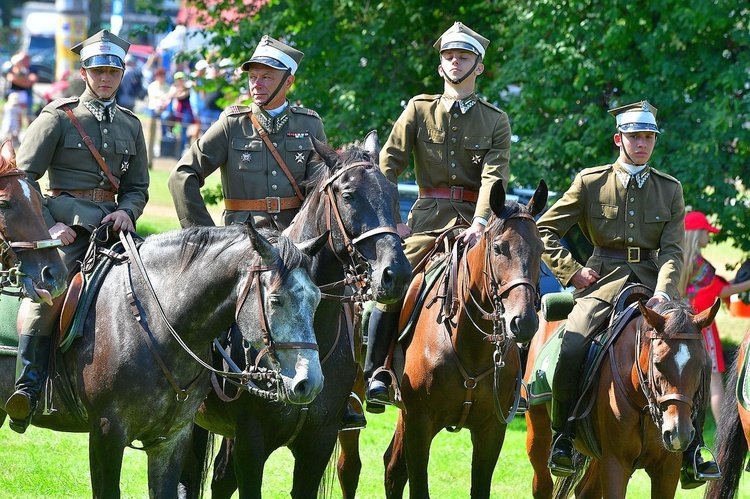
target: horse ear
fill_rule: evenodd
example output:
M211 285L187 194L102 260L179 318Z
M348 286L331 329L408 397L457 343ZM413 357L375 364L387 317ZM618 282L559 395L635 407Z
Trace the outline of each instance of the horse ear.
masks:
M666 320L666 318L645 305L643 301L639 299L638 306L640 311L646 322L654 329L658 331L663 331Z
M373 130L368 132L364 140L364 150L368 152L375 160L377 162L380 150L380 146L377 131Z
M0 147L0 155L3 159L12 164L15 165L15 153L14 149L10 140L5 140Z
M709 308L705 310L694 316L693 321L697 326L701 331L713 323L714 319L720 308L721 302L720 298L717 297L713 305Z
M331 148L313 136L311 136L313 146L318 155L320 155L323 160L329 168L333 168L336 164L338 160L338 154Z
M310 257L315 256L324 246L330 234L330 231L326 231L319 236L315 238L304 241L300 243L295 244L303 253Z
M490 198L490 206L493 213L498 217L500 217L504 209L505 205L506 193L503 184L502 180L496 180L491 189Z
M253 224L251 219L248 219L245 224L248 235L254 248L260 255L263 262L272 262L276 260L277 256L277 251L271 243L262 235L257 231Z
M542 179L539 184L533 196L527 205L530 213L535 217L541 213L546 206L547 201L548 197L548 188L546 182Z

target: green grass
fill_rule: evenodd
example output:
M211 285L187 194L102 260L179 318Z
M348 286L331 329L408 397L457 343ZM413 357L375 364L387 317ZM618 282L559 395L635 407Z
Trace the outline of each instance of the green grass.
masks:
M76 498L90 497L86 435L57 433L32 427L23 435L18 435L9 430L6 425L0 432L0 462L5 463L0 469L0 488L4 497L27 498ZM465 430L457 434L441 432L433 442L429 472L432 498L464 498L469 497L471 448L469 431ZM530 497L532 472L525 453L525 421L517 417L509 427L504 447L493 477L492 498ZM396 409L389 408L384 415L368 415L368 428L362 433L361 448L363 465L357 497L375 498L384 496L382 455L390 440L395 423ZM291 453L285 448L275 452L267 463L264 477L263 498L288 498L291 487ZM126 498L147 498L145 455L142 451L126 449L122 479L122 495ZM627 494L630 499L650 496L648 476L640 469L634 475ZM690 491L678 490L677 498L701 498L704 488ZM750 497L750 487L744 478L740 488L740 497ZM713 422L709 419L706 430L706 437L710 444L713 440ZM338 482L333 482L333 498L341 497Z

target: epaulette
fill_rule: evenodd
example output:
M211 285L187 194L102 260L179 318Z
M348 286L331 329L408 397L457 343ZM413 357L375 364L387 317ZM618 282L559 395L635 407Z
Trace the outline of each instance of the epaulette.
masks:
M49 104L51 106L55 108L59 108L63 106L63 105L75 103L79 101L79 97L75 96L71 97L67 97L61 98L56 99Z
M297 114L302 114L310 116L313 116L319 119L320 119L320 117L316 111L306 108L298 106L290 106L290 111Z
M481 104L487 107L500 113L505 113L503 110L491 103L484 99L478 97L477 101Z
M118 110L122 111L138 119L137 115L131 110L125 107L118 105Z
M580 176L584 176L587 175L604 173L611 170L614 166L613 164L604 165L591 167L586 168L579 173Z
M651 166L651 171L656 175L663 178L667 179L676 183L679 183L679 180L674 177L670 175L660 171L652 167Z
M441 94L420 94L415 96L410 100L417 102L415 101L431 101L438 100L441 98Z
M249 106L241 105L229 105L225 110L226 115L235 115L246 114L252 110Z

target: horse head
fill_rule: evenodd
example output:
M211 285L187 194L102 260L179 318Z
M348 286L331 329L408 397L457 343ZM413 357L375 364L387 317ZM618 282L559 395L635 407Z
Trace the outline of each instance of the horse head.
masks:
M525 206L507 198L502 181L496 181L491 190L490 203L492 213L481 240L467 255L474 285L484 290L482 299L492 305L494 318L515 341L525 343L531 340L538 327L539 290L538 285L541 269L542 241L534 219L545 208L548 192L546 183L541 180L531 200ZM475 269L483 269L482 273Z
M67 271L56 249L60 245L59 241L51 240L42 212L42 200L38 192L26 181L24 172L16 168L15 153L10 142L6 141L0 147L0 293L4 284L21 288L23 294L34 301L51 303L52 299L62 294L66 287Z
M379 146L376 132L371 132L366 136L363 146L353 145L338 153L313 137L313 145L325 164L314 186L308 187L308 197L295 223L291 228L290 236L296 240L307 230L315 229L317 234L330 229L329 247L332 259L336 259L356 275L367 275L360 279L369 286L370 298L385 303L398 301L403 297L411 274L410 266L401 247L401 241L395 228L398 195L396 185L387 180L377 165ZM324 262L326 266L334 262Z
M637 344L635 369L641 389L646 397L651 415L656 425L660 427L662 440L665 448L673 452L683 452L694 438L693 415L698 409L698 404L707 404L708 382L711 367L701 330L711 324L720 306L718 298L712 307L696 315L692 315L688 306L678 302L669 302L658 305L652 309L639 302L642 320L637 326L636 340Z
M321 296L320 291L309 276L309 257L293 244L290 239L271 232L258 233L249 222L247 232L259 259L250 269L249 285L257 279L257 286L254 291L246 286L238 304L237 323L246 342L260 352L258 359L267 359L273 370L280 374L283 383L279 386L279 395L285 401L298 404L309 404L323 388L323 377L313 324L313 318ZM315 253L325 242L325 237L303 244Z

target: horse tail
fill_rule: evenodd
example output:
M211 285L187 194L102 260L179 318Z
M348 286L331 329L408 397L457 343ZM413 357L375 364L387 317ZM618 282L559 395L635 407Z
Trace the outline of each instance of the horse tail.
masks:
M557 478L555 481L553 491L553 497L556 499L565 499L573 495L575 486L581 481L590 464L590 458L574 449L573 460L573 465L575 469L574 473L567 477L561 478Z
M337 467L336 465L338 460L340 443L337 437L335 445L318 489L317 497L320 499L328 499L333 497L333 487L337 480Z
M717 481L710 481L705 495L705 499L730 499L734 497L738 489L743 465L745 461L748 449L747 441L744 435L738 407L736 392L738 381L738 374L737 363L740 356L738 353L728 376L720 422L717 428L716 447L717 460L723 477Z

